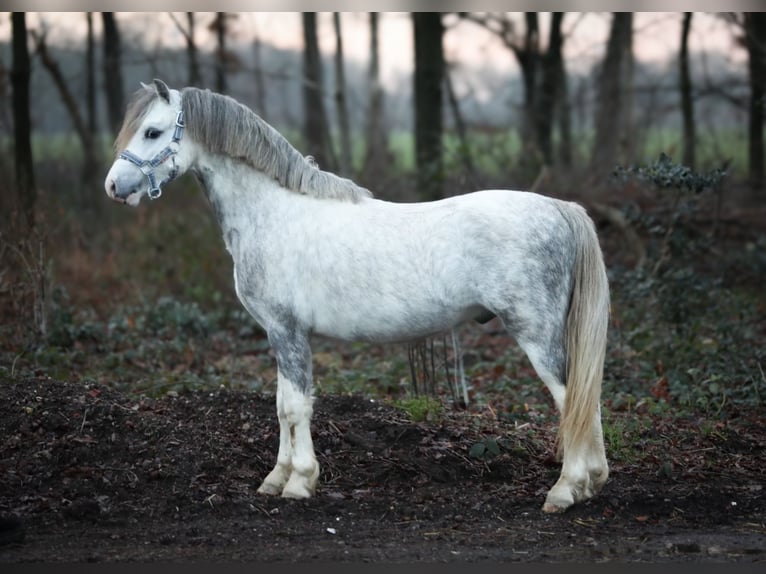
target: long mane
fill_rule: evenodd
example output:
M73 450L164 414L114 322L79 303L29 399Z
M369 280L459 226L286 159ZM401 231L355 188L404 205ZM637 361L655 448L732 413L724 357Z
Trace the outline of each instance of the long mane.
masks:
M319 169L311 158L305 157L292 146L283 136L251 110L231 97L188 86L181 91L186 126L184 136L192 139L211 153L224 155L245 163L255 169L273 178L286 189L315 197L355 202L372 196L371 192L349 180ZM143 88L137 91L130 100L122 127L115 141L115 150L124 149L139 127L153 102L159 97L153 89Z
M244 162L259 171L273 178L288 190L317 197L355 202L372 195L368 190L357 185L350 180L319 169L312 160L303 156L279 133L250 109L228 96L187 86L181 93L187 133L189 137L212 153L221 154Z

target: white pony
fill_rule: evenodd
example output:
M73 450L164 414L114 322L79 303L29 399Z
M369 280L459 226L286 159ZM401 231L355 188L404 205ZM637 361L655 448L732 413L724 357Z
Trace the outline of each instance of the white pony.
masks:
M120 152L104 182L109 198L136 206L144 195L159 198L162 184L191 169L205 191L221 227L225 244L234 261L234 289L245 308L266 331L278 364L277 408L280 436L276 465L260 486L259 492L303 499L314 494L319 474L310 429L313 401L310 338L314 334L344 339L384 342L409 340L441 332L467 320L485 321L496 315L524 350L561 412L557 454L563 458L561 476L548 494L542 510L555 513L597 494L609 476L601 425L600 399L609 309L609 290L602 254L592 221L580 205L520 191L487 190L427 203L397 204L371 198L371 193L348 180L320 170L252 111L229 97L193 88L171 90L160 80L143 86L133 97L114 147Z

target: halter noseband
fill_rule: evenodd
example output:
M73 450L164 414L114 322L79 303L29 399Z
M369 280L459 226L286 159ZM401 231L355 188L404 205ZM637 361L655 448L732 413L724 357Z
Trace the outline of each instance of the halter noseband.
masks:
M118 157L128 161L137 166L149 181L149 187L148 194L151 199L157 199L162 195L161 186L173 180L178 174L178 168L176 164L175 159L185 126L184 121L184 114L181 108L177 114L174 133L170 143L153 157L151 160L144 160L127 150L122 151ZM167 177L158 184L153 171L169 159L172 159L173 167ZM174 143L176 146L172 147Z

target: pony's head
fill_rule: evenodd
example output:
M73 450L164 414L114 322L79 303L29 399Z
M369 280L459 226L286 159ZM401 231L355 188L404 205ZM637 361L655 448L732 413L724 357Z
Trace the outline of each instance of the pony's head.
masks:
M155 79L151 86L144 84L133 96L128 106L122 127L115 142L117 157L106 177L105 186L107 195L114 200L134 206L138 204L145 193L154 199L161 195L161 186L186 171L190 163L190 146L183 143L184 122L180 91L169 89L164 82Z

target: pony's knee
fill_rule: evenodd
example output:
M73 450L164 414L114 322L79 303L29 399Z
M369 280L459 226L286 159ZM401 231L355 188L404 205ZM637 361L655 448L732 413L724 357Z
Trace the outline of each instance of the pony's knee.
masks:
M280 380L278 386L278 416L287 423L292 426L311 419L313 412L313 397L299 389L289 380Z

